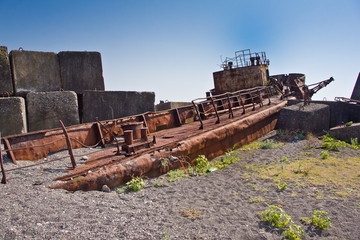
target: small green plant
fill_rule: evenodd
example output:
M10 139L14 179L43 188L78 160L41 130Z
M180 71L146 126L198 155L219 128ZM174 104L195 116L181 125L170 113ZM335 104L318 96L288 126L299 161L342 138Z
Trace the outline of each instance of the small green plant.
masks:
M307 217L304 217L299 220L307 224L311 224L312 220Z
M156 181L152 184L156 187L162 187L164 184L164 182L160 181L156 180L158 181Z
M271 139L265 139L267 140L263 141L261 148L262 149L270 149L274 148L274 141Z
M284 238L292 240L300 240L303 235L303 230L301 226L296 224L292 224L287 227L287 228L283 233Z
M320 228L321 229L328 229L331 225L331 219L325 215L329 214L326 211L314 210L312 220L312 224L316 227Z
M136 177L126 183L126 186L123 186L116 189L116 192L119 194L132 192L130 191L138 191L142 189L146 184L146 182L140 177Z
M190 177L189 174L187 174L184 170L176 169L174 170L172 170L167 173L167 175L166 179L170 182L172 182L177 181L181 179Z
M358 138L351 138L351 142L350 140L351 144L350 147L354 149L360 149L360 144L358 142Z
M322 148L326 148L337 151L342 147L346 148L348 144L345 142L338 140L331 136L327 132L327 134L323 136L323 143L321 143L322 147Z
M126 183L127 186L129 190L135 191L139 191L139 190L143 189L143 188L146 184L144 180L140 177L136 177L134 178L130 181Z
M179 211L179 213L184 217L186 217L192 220L203 218L202 217L203 214L202 211L194 208L186 208Z
M280 161L281 163L282 170L286 169L285 168L285 163L287 162L288 158L284 156L283 156Z
M270 207L260 214L262 218L262 219L267 221L273 226L280 228L284 228L292 221L290 216L285 213L283 209L279 207L274 205L270 205Z
M345 126L349 127L350 126L354 123L352 121L348 121L350 122L345 123Z
M295 133L297 134L295 135L298 139L303 140L307 138L307 134L305 132L301 131L297 132L299 133Z
M277 186L280 191L284 191L286 189L287 185L287 183L285 182L280 182Z
M209 161L208 160L205 156L206 155L199 155L197 159L195 161L195 167L199 169L203 169L207 167L209 165Z
M328 159L329 158L329 154L328 151L321 151L321 158L324 159Z
M266 199L260 196L261 197L253 197L251 196L248 201L250 203L259 203L266 202Z

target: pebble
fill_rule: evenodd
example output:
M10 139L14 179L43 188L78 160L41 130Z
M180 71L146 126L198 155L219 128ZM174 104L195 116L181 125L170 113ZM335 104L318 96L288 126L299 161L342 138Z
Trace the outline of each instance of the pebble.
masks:
M101 191L106 192L111 192L111 190L107 185L103 185Z

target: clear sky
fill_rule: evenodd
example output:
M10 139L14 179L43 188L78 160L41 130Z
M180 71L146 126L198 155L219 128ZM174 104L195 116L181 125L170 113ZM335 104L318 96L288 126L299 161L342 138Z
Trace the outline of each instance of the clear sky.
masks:
M39 1L35 0L0 0L0 20L1 24L0 45L7 46L10 51L21 47L25 50L57 52L62 51L98 51L102 54L103 72L106 90L143 91L155 91L157 104L159 100L180 101L189 101L195 98L205 96L205 92L214 87L212 73L220 70L221 58L233 57L235 51L249 49L253 52L265 51L270 61L269 71L271 75L275 74L297 72L306 74L306 83L310 84L333 77L335 81L312 98L333 100L335 96L350 97L360 70L360 0L247 0L102 0L64 0L60 1L50 0Z

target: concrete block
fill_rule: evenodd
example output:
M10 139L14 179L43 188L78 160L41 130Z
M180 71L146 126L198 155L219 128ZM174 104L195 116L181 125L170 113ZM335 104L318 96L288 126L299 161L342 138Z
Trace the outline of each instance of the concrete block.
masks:
M324 104L329 106L330 108L330 128L337 126L342 125L350 121L356 122L360 122L360 104L351 104L343 102L333 101L310 101L311 105L312 103L319 104ZM298 100L288 100L288 106L292 105L297 104L302 101Z
M86 90L105 90L103 77L102 73L102 69L101 54L98 52L73 52L65 51L58 54L60 62L60 67L62 86L63 90L69 90L74 91L79 94L83 93Z
M7 47L5 46L0 46L0 96L5 96L14 94L13 93L13 86L11 74L9 57Z
M82 98L83 106L83 122L93 122L97 116L99 120L106 120L119 118L127 116L135 115L150 111L153 112L154 110L155 92L145 92L123 91L85 91Z
M56 53L48 52L24 51L14 50L10 52L10 59L11 63L14 82L14 87L16 95L25 95L29 92L57 91L61 88L59 61Z
M24 98L20 97L11 97L7 98L0 98L0 130L3 136L25 133L27 132L26 115L25 102Z
M157 111L161 111L171 109L178 108L191 105L193 104L190 102L161 102L155 106L155 110Z
M281 109L276 128L280 129L297 130L301 130L305 132L321 133L325 130L329 130L330 122L330 107L326 105L322 104L316 104L312 103L304 107L303 103L292 105Z
M47 129L60 128L59 120L62 120L65 126L79 124L78 104L77 100L77 96L75 92L71 91L64 91L62 92L59 91L55 92L40 92L28 93L26 97L27 105L28 121L29 131L34 131Z
M351 140L351 138L358 138L358 141L360 141L360 123L355 123L350 126L346 126L344 125L339 127L335 127L330 129L329 133L334 136L338 139L343 141L347 141L350 142Z
M360 100L360 72L359 74L353 90L351 97L351 99Z

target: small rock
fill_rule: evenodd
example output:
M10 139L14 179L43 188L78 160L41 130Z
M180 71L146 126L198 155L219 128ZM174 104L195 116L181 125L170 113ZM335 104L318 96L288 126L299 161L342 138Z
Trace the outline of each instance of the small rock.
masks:
M103 185L101 191L106 192L111 192L111 190L107 185Z
M85 161L89 159L89 157L87 156L83 156L79 159L82 161Z

